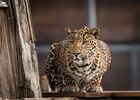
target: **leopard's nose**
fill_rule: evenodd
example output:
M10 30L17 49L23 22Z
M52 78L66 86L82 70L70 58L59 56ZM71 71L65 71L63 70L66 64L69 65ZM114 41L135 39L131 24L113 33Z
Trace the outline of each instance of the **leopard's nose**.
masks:
M73 53L76 58L80 53Z

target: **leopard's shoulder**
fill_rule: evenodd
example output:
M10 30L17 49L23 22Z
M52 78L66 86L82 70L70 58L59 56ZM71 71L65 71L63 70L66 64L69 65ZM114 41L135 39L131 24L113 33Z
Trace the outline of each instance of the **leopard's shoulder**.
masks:
M60 52L64 51L65 46L64 45L63 41L58 43L53 43L50 47L49 52L48 50L48 55L52 54L53 56L51 57L55 58L56 55L60 54Z
M109 47L104 41L98 40L97 46L96 49L96 57L94 58L98 59L99 63L95 63L99 66L100 66L105 70L107 70L107 67L110 65L111 61L111 54L109 48Z

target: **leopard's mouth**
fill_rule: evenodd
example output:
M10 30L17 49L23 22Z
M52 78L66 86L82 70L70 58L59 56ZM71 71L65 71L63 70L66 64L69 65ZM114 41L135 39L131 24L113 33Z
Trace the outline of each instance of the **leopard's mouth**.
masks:
M89 66L91 64L86 63L88 64L79 65L77 64L78 67L83 68Z
M80 68L84 68L92 65L90 64L92 63L80 63L82 64L75 63L76 66Z

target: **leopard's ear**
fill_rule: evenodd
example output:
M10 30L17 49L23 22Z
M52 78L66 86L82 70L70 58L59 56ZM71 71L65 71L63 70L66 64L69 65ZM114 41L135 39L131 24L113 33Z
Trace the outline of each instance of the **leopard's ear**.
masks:
M66 27L65 30L65 32L69 35L71 32L72 34L72 29L70 27Z
M92 28L91 30L90 28L91 35L92 33L94 37L95 35L95 39L99 39L98 38L100 34L100 29L98 28Z

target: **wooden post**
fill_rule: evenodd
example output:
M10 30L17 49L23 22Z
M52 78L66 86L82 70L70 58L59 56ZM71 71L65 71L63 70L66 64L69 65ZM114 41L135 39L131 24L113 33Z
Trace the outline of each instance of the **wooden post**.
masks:
M15 98L13 99L20 98L34 97L38 98L41 97L41 92L40 88L39 79L38 65L36 52L34 35L32 29L30 14L29 1L27 0L0 0L0 80L1 94L3 98Z

